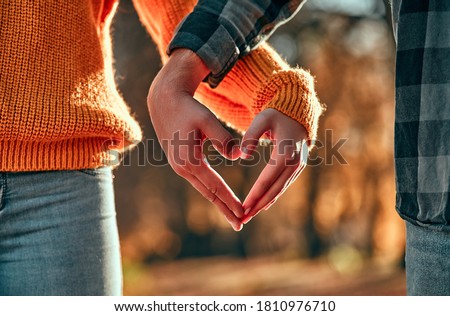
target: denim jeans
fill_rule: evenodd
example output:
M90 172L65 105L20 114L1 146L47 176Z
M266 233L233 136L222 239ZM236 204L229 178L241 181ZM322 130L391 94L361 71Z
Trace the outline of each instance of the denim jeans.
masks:
M111 168L104 167L97 169L70 171L21 172L16 173L8 172L0 173L0 295L120 295L122 287L121 260L114 202L113 179Z
M407 290L407 295L450 295L450 233L434 230L424 227L417 226L408 222L407 221L406 226L407 237L406 242L406 256L405 260L406 264Z

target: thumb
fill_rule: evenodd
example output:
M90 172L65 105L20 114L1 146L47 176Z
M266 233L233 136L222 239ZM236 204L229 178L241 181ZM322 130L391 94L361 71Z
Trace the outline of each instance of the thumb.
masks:
M238 144L237 140L233 138L233 137L222 125L214 115L211 115L211 117L206 124L200 127L202 131L205 135L211 142L215 149L224 157L231 160L235 160L239 158L241 154Z
M251 124L245 133L242 139L241 148L242 153L241 158L246 159L250 157L252 153L256 148L259 142L260 137L267 131L270 129L270 124L268 119L266 115L261 112L260 114L256 115Z

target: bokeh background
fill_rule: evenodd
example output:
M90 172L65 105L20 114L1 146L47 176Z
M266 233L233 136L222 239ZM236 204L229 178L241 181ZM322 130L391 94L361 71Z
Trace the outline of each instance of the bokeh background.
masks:
M394 209L395 195L393 160L394 63L394 44L386 0L310 0L292 20L278 29L269 41L289 63L309 69L315 77L318 95L328 108L321 120L319 138L321 145L310 155L315 163L320 156L322 163L309 166L269 211L262 213L237 233L232 230L216 209L168 166L157 141L149 119L146 104L147 91L161 64L156 47L141 25L130 1L121 1L113 26L116 80L121 92L143 127L146 140L124 158L122 166L115 171L116 200L123 258L124 292L129 295L401 295L405 293L403 264L404 248L404 226ZM252 167L223 161L216 168L240 198L244 198L263 167L264 162ZM344 159L336 159L336 148Z

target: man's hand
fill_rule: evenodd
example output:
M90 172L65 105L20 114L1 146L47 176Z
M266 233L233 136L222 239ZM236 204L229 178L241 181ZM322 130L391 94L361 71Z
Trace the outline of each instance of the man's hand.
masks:
M245 215L242 220L244 224L247 223L262 210L267 210L297 177L306 166L308 154L308 148L306 140L306 130L301 124L280 112L274 109L269 108L259 113L254 119L251 125L243 137L241 148L243 158L249 157L258 144L259 138L264 134L271 139L274 145L270 160L251 189L243 204Z
M148 107L152 122L158 138L171 166L175 172L190 182L203 196L216 205L236 231L242 230L242 222L243 210L241 202L217 172L210 167L203 154L202 145L206 139L210 139L215 149L227 159L238 159L241 154L239 147L234 145L232 135L222 126L213 113L193 98L196 89L209 72L209 70L199 57L192 51L185 49L177 49L172 54L167 63L157 75L151 86L148 97Z

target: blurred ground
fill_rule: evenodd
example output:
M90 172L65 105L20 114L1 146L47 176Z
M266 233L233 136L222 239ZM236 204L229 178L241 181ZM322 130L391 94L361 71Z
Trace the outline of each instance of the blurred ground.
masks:
M405 295L405 280L404 269L386 268L372 264L368 264L350 273L339 273L326 262L318 260L314 261L284 260L272 258L261 258L244 260L224 257L216 258L191 259L141 266L128 266L125 270L125 295L239 295L297 295L301 296L342 295Z

